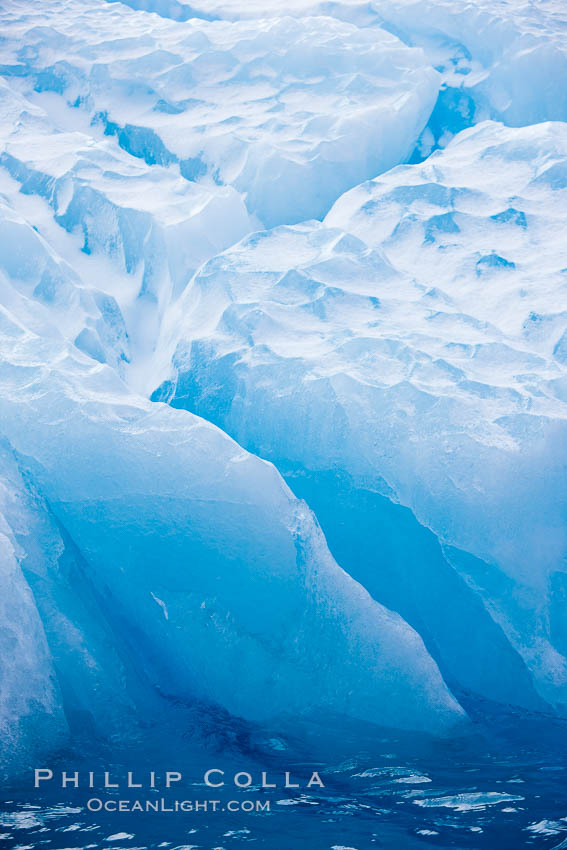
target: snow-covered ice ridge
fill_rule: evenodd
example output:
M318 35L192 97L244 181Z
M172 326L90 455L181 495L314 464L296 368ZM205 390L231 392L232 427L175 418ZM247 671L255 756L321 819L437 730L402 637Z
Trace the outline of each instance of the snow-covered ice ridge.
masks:
M171 165L189 182L199 181L208 187L231 186L244 195L248 211L265 227L323 216L340 192L408 157L435 103L440 79L420 49L411 49L385 30L370 31L329 17L232 22L194 20L180 23L134 13L123 5L78 2L45 4L45 15L28 5L20 12L16 3L5 49L10 73L24 76L23 91L60 94L88 122L116 139L121 148L151 164Z
M0 9L0 549L4 591L0 608L1 764L11 772L89 726L102 738L157 721L165 706L215 705L251 722L272 720L284 711L310 716L329 711L380 724L444 734L463 726L465 705L477 699L567 714L566 542L567 282L567 100L562 82L566 59L565 16L559 3L400 1L289 2L283 18L280 4L167 0L33 2L14 0Z

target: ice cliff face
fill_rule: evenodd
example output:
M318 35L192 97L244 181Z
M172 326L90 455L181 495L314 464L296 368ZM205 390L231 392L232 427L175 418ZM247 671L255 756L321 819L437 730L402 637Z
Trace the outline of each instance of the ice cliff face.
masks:
M219 703L237 715L255 719L326 709L372 721L440 732L457 722L462 713L416 633L397 615L378 604L334 562L307 506L297 501L271 465L247 453L214 426L194 416L129 395L115 373L59 342L36 336L4 311L2 319L2 432L9 443L8 468L17 467L22 478L5 485L12 505L7 517L47 633L52 639L65 711L72 721L89 707L101 732L131 722L132 706L117 716L113 690L122 668L130 703L149 689L171 698ZM18 566L17 598L10 602L11 617L42 650L33 654L33 676L47 678L51 669L39 621L30 636L26 621L36 615ZM19 694L21 715L35 714L36 696ZM23 499L32 482L44 501ZM18 688L16 656L13 688Z
M565 527L566 247L567 133L560 80L565 56L561 11L555 4L412 2L290 3L285 18L277 5L170 1L15 3L0 11L0 541L3 584L0 639L2 767L9 772L79 734L126 735L138 723L156 723L165 706L215 705L251 722L272 720L283 712L310 715L332 712L388 726L445 734L463 723L462 703L481 699L564 715L567 710Z
M2 593L0 607L2 627L0 639L0 649L2 653L0 732L2 739L2 766L23 764L28 759L42 755L46 746L51 747L64 742L67 729L51 655L42 623L33 595L23 574L19 560L20 552L14 546L14 532L4 512L5 503L17 503L19 492L14 489L10 474L10 458L4 455L6 472L1 484L0 497L2 508L0 516L0 571L2 582Z
M552 589L561 579L566 542L562 519L565 509L565 341L567 314L564 309L566 255L560 225L564 213L567 136L562 124L514 130L488 123L467 131L421 166L402 166L342 196L323 222L256 234L204 266L180 298L163 328L173 339L174 378L160 389L177 406L185 406L217 422L244 445L270 459L307 489L309 498L330 536L343 494L337 496L336 513L328 503L331 471L348 479L351 522L357 524L367 510L369 528L340 560L378 596L417 622L424 620L436 652L461 684L501 698L518 699L518 674L506 682L500 671L509 662L477 670L469 663L471 622L467 613L477 604L487 633L477 636L476 658L485 656L494 640L511 645L524 662L540 694L552 703L564 704L567 682L560 623L564 615ZM452 564L428 568L428 554L415 552L404 577L392 578L383 562L381 526L370 528L381 511L377 493L405 506L444 544L464 550L485 563L438 551L436 561ZM450 606L458 590L464 614L455 624L453 611L444 631L438 603ZM434 583L437 605L427 598ZM425 595L410 601L421 584Z

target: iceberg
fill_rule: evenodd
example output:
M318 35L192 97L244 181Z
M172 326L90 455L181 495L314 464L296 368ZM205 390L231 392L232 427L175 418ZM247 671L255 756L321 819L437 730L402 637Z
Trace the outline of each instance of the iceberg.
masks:
M255 233L203 266L164 321L161 351L155 367L164 370L154 397L190 410L218 424L251 451L274 462L315 511L339 562L374 595L418 628L448 680L464 690L502 702L566 711L567 667L559 588L565 582L565 356L565 253L560 223L565 215L566 126L552 123L515 129L488 122L464 132L422 164L401 166L342 195L322 222Z
M149 695L221 705L235 715L254 720L326 710L384 724L443 733L465 718L418 635L397 615L378 604L336 564L308 507L295 499L273 466L245 452L218 428L189 413L150 402L128 392L113 370L60 341L38 336L2 310L1 428L13 464L25 481L28 502L33 488L45 516L18 533L52 555L39 561L45 576L36 576L37 550L23 557L51 643L64 660L58 667L65 715L85 718L96 728L117 705L115 699L105 701L122 666L133 681L120 721L126 725L129 711L143 712ZM24 584L19 593L40 623ZM49 679L49 666L38 657L39 674Z
M268 753L278 770L322 750L333 783L352 769L369 798L359 828L389 782L409 825L444 800L516 798L469 782L471 720L493 718L500 731L512 716L524 743L542 717L563 729L567 708L566 548L567 256L563 238L567 181L564 12L554 0L526 3L455 0L290 0L285 6L253 0L55 0L46 4L15 0L0 9L0 770L13 778L41 758L68 752L100 762L116 744L115 761L143 746L163 760L164 729L187 759L220 750L230 758ZM427 751L429 736L453 738L430 745L436 758L453 760L460 781L440 788L437 767L401 757L408 742ZM342 732L353 752L331 766ZM437 835L437 823L416 824L415 835ZM304 809L304 795L277 804Z

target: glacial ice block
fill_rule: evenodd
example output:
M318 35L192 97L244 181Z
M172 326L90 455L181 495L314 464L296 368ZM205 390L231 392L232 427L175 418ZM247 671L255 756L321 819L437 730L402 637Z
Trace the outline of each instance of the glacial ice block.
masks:
M57 746L65 741L68 730L62 706L61 695L44 629L31 590L24 577L16 552L13 530L5 514L6 503L13 498L12 482L2 474L0 478L0 577L2 590L0 594L0 777L23 769L31 759L41 756L47 746Z
M0 279L3 303L20 316L34 332L42 336L67 339L95 360L108 363L121 375L130 355L129 339L122 314L114 297L102 291L85 286L74 270L58 255L43 237L5 201L0 198Z
M158 165L149 166L122 150L111 139L94 137L86 132L62 130L51 125L48 114L38 109L31 120L25 111L29 103L21 99L22 113L14 128L3 127L0 165L18 183L22 193L44 198L50 206L55 222L65 230L80 237L81 250L88 255L105 255L121 270L139 280L139 294L154 300L161 308L171 294L179 292L202 262L242 238L251 227L244 203L236 191L229 186L205 186L184 180L179 174Z
M87 121L80 130L68 130L59 110L45 111L0 80L0 183L2 230L0 261L20 297L32 295L37 303L29 320L35 330L41 314L87 354L114 367L134 385L154 346L162 314L170 300L181 290L201 263L249 233L251 225L243 200L231 186L206 186L186 181L177 173L158 165L150 166L118 147L113 140L93 135Z
M490 698L537 707L539 698L563 711L567 703L567 662L561 608L554 586L564 586L565 532L566 348L565 274L567 255L562 232L566 211L567 138L565 125L552 123L514 130L488 122L465 132L421 166L401 166L350 191L337 201L322 225L311 223L254 234L203 267L164 323L160 365L163 381L155 395L213 420L250 450L275 462L306 498L331 536L338 523L349 523L339 560L372 592L414 622L453 682ZM391 502L410 508L419 523L394 545L387 541L396 528L408 527L400 512L384 525ZM434 532L428 556L420 543L427 528ZM406 552L404 572L391 568L400 552ZM508 678L494 672L513 666L518 672ZM469 658L472 630L479 650ZM328 494L337 487L335 514ZM346 499L350 520L338 507Z
M149 164L169 167L189 182L232 187L244 195L248 211L266 226L324 216L335 198L346 189L405 160L410 155L434 105L440 79L422 53L381 29L370 31L328 17L274 18L258 23L201 20L173 21L133 10L124 5L74 0L39 7L33 2L4 10L0 19L5 38L0 55L5 70L18 74L21 91L38 102L52 103L55 97L70 123L91 122L125 150ZM19 48L23 41L28 46L24 57Z
M495 4L492 0L475 0L474 4L466 0L381 0L373 6L379 23L397 33L405 42L421 46L441 71L446 85L460 91L466 97L475 101L477 114L472 119L477 122L483 118L496 118L514 127L549 120L565 121L567 117L567 95L562 83L567 67L567 44L564 34L567 18L563 4L547 0L538 3L508 2Z
M382 0L370 4L362 0L288 0L285 13L298 18L331 14L337 19L377 32L380 28L393 33L405 44L421 48L431 64L440 74L441 84L438 99L414 153L415 158L424 158L436 147L445 147L457 131L486 119L500 120L513 127L550 120L565 121L567 117L567 94L563 83L567 68L567 42L564 36L567 20L564 4L555 0L531 2L476 0ZM187 13L230 20L261 19L281 15L281 4L275 0L198 0L190 3L179 0L127 0L131 7L150 10L165 17L174 17Z
M267 719L281 713L338 712L377 723L444 733L464 716L418 636L400 617L373 601L364 589L343 572L330 555L323 536L306 505L296 500L273 466L247 453L216 427L191 414L129 394L112 370L58 341L39 338L2 311L1 428L25 476L39 492L80 557L85 576L104 605L105 614L129 656L134 658L154 691L175 699L212 702L248 719Z
M0 667L5 685L2 689L5 710L12 706L12 717L3 719L7 729L0 741L0 762L7 773L28 769L31 762L46 758L61 744L71 742L91 752L95 742L120 739L125 744L140 734L140 725L148 728L158 715L163 721L164 705L147 680L142 669L124 649L119 627L90 578L88 566L77 547L61 525L6 439L2 438L0 445L0 514L20 584L25 590L30 613L23 614L12 598L8 581L2 585L8 608L3 612L0 629L6 635L14 626L21 631L20 643L26 646L26 656L16 654L13 672L10 666L10 653L3 653ZM19 703L8 696L11 677L19 695ZM49 681L51 691L41 681Z

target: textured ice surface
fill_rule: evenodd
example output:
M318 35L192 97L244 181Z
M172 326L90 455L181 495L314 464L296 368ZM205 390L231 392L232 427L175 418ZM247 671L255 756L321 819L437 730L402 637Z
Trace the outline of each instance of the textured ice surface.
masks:
M25 662L15 655L12 685L20 697L24 732L18 748L1 750L0 767L3 771L9 765L25 766L25 757L43 755L59 741L67 743L68 734L81 737L88 743L89 736L103 737L118 734L124 739L134 731L140 703L144 705L148 716L157 713L157 698L123 649L112 626L104 597L98 593L87 562L40 492L22 461L4 438L1 457L3 478L1 508L9 541L21 570L21 584L28 594L30 613L24 618L17 609L12 613L14 636L22 643L37 643ZM39 672L52 681L50 702L45 711L39 713L38 708L46 688L38 685ZM40 635L29 626L35 619L41 626ZM27 668L32 658L39 671L30 673ZM6 722L7 701L2 708L2 721ZM14 606L9 594L5 603ZM28 714L34 723L31 729ZM43 643L49 648L47 656Z
M110 295L84 287L74 270L60 258L34 228L13 209L7 200L0 200L0 278L3 290L3 303L23 318L31 329L44 336L65 337L74 342L77 347L99 362L108 362L122 373L124 363L129 360L129 343L122 315L114 298Z
M2 448L3 472L0 482L0 576L2 587L0 598L0 657L0 728L1 744L0 771L9 763L13 768L21 768L27 759L39 756L46 748L63 742L67 730L66 721L62 710L59 689L43 625L37 610L32 593L24 577L18 558L13 529L6 514L15 496L9 460ZM23 518L17 517L21 526Z
M29 113L30 104L22 98L14 98L10 90L4 86L0 91L0 105L6 125L19 109L16 126L5 136L0 164L19 183L23 194L42 196L52 208L55 221L68 232L79 232L83 238L82 251L87 254L105 254L115 261L120 269L132 275L141 270L141 294L158 301L167 296L167 281L174 291L179 291L202 262L242 237L251 228L242 198L230 187L204 186L185 180L175 172L159 166L152 168L122 150L107 138L98 139L79 131L64 131L64 121L53 126L44 110L37 107Z
M216 421L242 444L294 474L343 473L366 500L350 505L359 518L373 492L403 504L444 543L475 555L484 565L454 553L445 556L464 579L460 592L480 597L482 613L494 619L529 669L538 691L553 704L566 703L567 673L559 587L564 587L565 528L565 305L567 253L562 235L567 167L567 132L561 123L515 130L488 123L467 131L421 166L403 166L349 192L337 202L322 225L310 223L257 234L205 265L175 306L163 332L174 340L175 382L161 387L174 401ZM367 586L409 617L408 601L422 584L434 587L441 600L416 600L414 622L425 619L438 653L452 656L451 676L492 696L507 687L501 664L473 672L469 662L472 601L464 603L464 616L441 633L438 601L447 606L457 593L451 569L444 580L435 575L443 560L423 574L428 557L419 550L396 594L382 562L383 540L376 534L373 576L368 575L368 552L349 566ZM495 635L489 630L476 648L483 658ZM316 493L305 494L327 530ZM519 677L515 672L508 697L516 700ZM320 478L322 491L336 484Z
M47 95L57 95L87 121L94 119L102 132L116 137L120 147L151 164L170 165L188 181L229 185L243 193L248 210L266 226L323 216L340 192L406 159L428 119L437 95L439 77L419 50L409 48L386 30L365 30L329 17L270 19L258 26L256 22L210 22L197 19L180 23L154 17L150 21L120 4L98 4L85 0L44 4L40 10L24 2L11 4L2 17L7 42L2 46L7 73L19 76L22 91L40 101Z
M410 43L422 45L435 64L440 67L448 85L473 98L479 108L488 110L491 117L499 117L514 126L546 120L564 120L567 116L567 97L561 82L567 64L567 17L564 4L557 0L504 2L457 0L381 0L372 5L384 24Z
M438 101L418 146L417 155L427 155L434 146L447 144L454 132L488 118L502 120L513 126L549 120L567 120L567 95L563 82L567 69L567 14L562 0L473 0L372 0L289 0L285 13L299 17L306 15L329 15L364 28L381 26L409 45L421 47L434 68L440 73L443 82ZM239 0L198 0L190 5L172 0L128 0L131 6L151 9L162 16L174 18L190 8L193 14L235 19L276 16L281 13L281 4Z
M0 79L0 116L2 120L2 150L0 154L0 194L4 199L0 213L3 223L0 250L7 276L28 283L20 297L32 296L38 304L25 314L35 330L40 316L96 360L119 366L120 373L135 382L155 342L161 315L172 296L181 291L198 265L243 236L251 227L243 200L231 187L203 186L184 180L180 175L158 165L153 168L122 150L109 138L92 138L86 121L86 132L66 129L69 122L29 102Z

